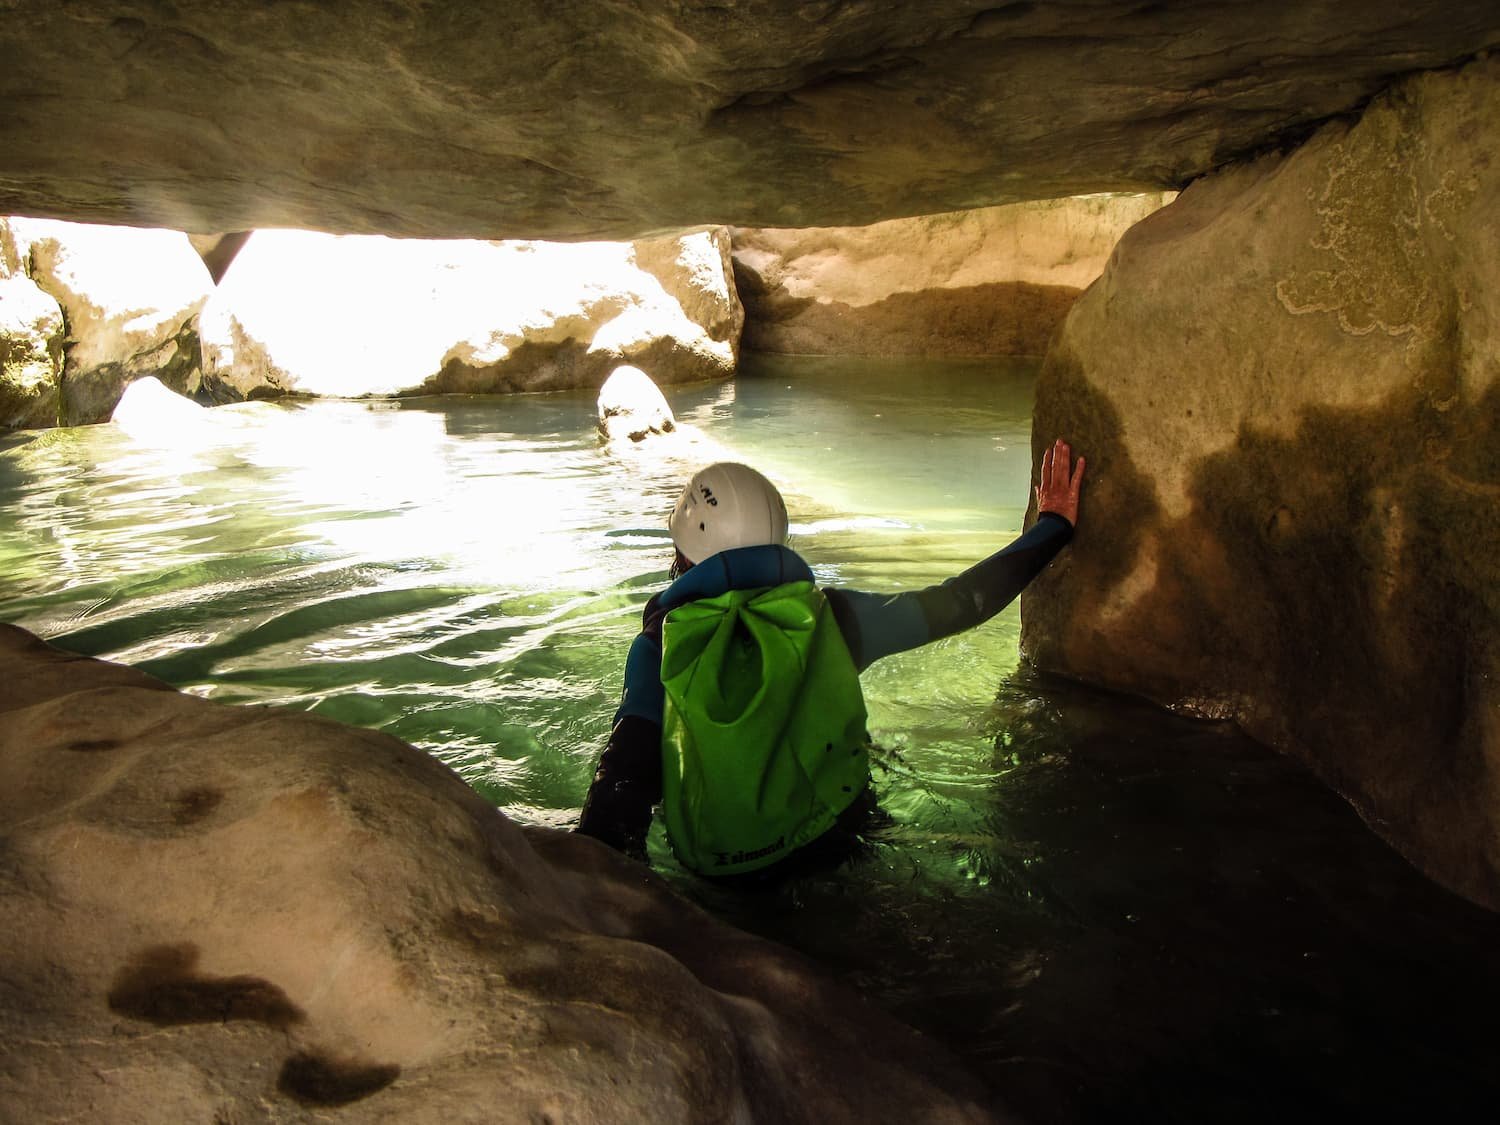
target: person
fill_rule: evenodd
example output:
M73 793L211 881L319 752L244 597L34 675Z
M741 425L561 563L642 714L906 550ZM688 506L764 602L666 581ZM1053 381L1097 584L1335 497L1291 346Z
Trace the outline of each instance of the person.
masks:
M575 830L642 859L655 804L661 804L672 850L689 869L708 877L775 874L854 832L872 809L865 708L857 677L876 660L980 625L1002 609L1072 540L1086 463L1060 437L1043 455L1034 524L1009 545L943 584L892 595L816 586L807 563L785 544L789 524L784 500L771 482L749 466L725 461L699 470L685 486L668 522L676 553L669 586L649 600L626 661L624 693Z

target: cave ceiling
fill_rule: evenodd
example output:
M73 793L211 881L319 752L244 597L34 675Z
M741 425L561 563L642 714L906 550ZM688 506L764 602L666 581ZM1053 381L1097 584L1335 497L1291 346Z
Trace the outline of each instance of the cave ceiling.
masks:
M1352 111L1402 73L1453 65L1500 43L1500 3L1490 0L1289 3L1285 0L1059 0L1043 3L746 0L726 3L614 0L476 3L467 0L145 0L136 3L0 0L0 212L211 232L277 226L429 237L619 238L708 222L767 227L839 225L1072 194L1174 188L1226 161L1295 139L1323 120Z

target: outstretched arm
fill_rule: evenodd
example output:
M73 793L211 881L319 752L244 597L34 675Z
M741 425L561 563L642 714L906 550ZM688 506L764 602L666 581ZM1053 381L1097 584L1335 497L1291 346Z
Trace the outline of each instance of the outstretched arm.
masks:
M1006 548L942 585L919 593L933 640L945 637L987 621L1017 597L1071 539L1077 519L1085 462L1081 456L1073 465L1070 446L1059 437L1044 453L1036 492L1038 520L1031 530Z
M879 658L945 637L987 621L1012 601L1071 539L1077 518L1085 464L1081 457L1073 464L1069 445L1060 439L1044 453L1037 493L1039 516L1035 525L1005 548L943 584L892 596L833 589L826 594L857 667L862 670Z

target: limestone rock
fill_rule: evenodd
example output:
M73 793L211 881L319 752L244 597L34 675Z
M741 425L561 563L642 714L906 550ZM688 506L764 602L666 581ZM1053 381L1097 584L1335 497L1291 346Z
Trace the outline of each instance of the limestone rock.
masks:
M201 260L183 233L15 218L6 220L30 278L60 305L68 327L57 419L66 426L107 420L129 381L151 374L181 393L195 393L201 378L196 319L213 284Z
M738 345L745 320L745 312L734 283L730 231L723 226L669 236L638 240L633 243L635 265L658 279L664 289L680 306L686 319L701 327L711 341Z
M199 254L214 283L218 283L250 235L249 230L225 233L188 234L190 243Z
M221 1121L482 1122L975 1122L995 1120L985 1093L939 1049L826 979L792 953L733 930L677 898L650 871L585 837L514 825L436 761L398 740L292 711L219 705L179 693L133 669L61 653L13 626L0 626L0 879L5 970L0 976L0 1118L8 1120Z
M681 291L707 323L695 323L658 277L638 267L631 244L400 240L299 231L258 231L248 240L226 272L201 318L208 377L243 397L292 393L335 396L497 392L598 386L621 363L637 364L665 383L722 378L732 373L737 355L736 300L721 264L717 303L707 297L697 269L686 269ZM681 259L696 265L708 256L722 263L717 234L698 232L674 241L675 255L652 248L662 269Z
M0 211L205 232L284 227L435 238L627 238L704 223L762 227L844 226L1042 198L1178 187L1208 170L1361 105L1398 75L1454 64L1500 42L1500 7L1491 0L1369 0L1354 4L1108 0L992 3L987 0L750 0L726 5L644 0L618 5L566 0L543 4L475 4L468 0L392 0L379 4L237 4L208 0L100 5L8 0L0 27Z
M1034 436L1038 447L1060 434L1074 441L1090 464L1077 539L1026 596L1024 648L1043 667L1242 724L1252 735L1303 758L1359 807L1373 827L1438 880L1491 907L1500 907L1500 265L1500 163L1500 58L1451 74L1416 77L1373 104L1355 125L1331 125L1287 157L1269 157L1210 177L1124 235L1104 276L1074 306L1039 378Z
M23 273L0 277L0 429L37 428L55 425L65 329L62 311L55 299L43 292Z
M743 346L748 350L788 354L968 356L1039 355L1079 292L1097 278L1121 233L1169 200L1170 192L1141 195L1082 197L888 221L861 228L734 230L733 237L735 276L748 311Z
M671 433L676 427L673 412L660 390L645 372L630 366L621 366L613 371L601 388L596 406L599 430L607 440L625 439L638 442L651 435Z

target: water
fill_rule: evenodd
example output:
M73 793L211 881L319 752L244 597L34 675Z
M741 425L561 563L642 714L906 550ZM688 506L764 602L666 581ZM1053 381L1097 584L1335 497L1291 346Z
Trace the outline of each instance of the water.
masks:
M734 384L677 389L668 396L688 433L648 447L612 451L595 440L590 395L249 407L216 412L201 429L131 437L110 426L11 437L0 444L0 615L72 650L132 663L194 693L231 703L277 703L388 731L435 754L519 822L568 827L575 819L618 696L622 661L645 600L666 581L665 514L691 467L726 454L754 463L785 488L795 543L823 582L886 591L943 580L1018 532L1027 499L1032 368L1026 364L770 360L752 363ZM1425 883L1304 772L1219 726L1182 722L1130 702L1039 680L1017 669L1018 614L1014 606L981 629L879 663L865 675L884 822L852 864L760 894L720 891L683 873L655 831L652 860L684 893L747 928L801 948L903 1018L945 1041L1034 1122L1397 1119L1477 1120L1499 1094L1492 1014L1500 1004L1500 920Z

